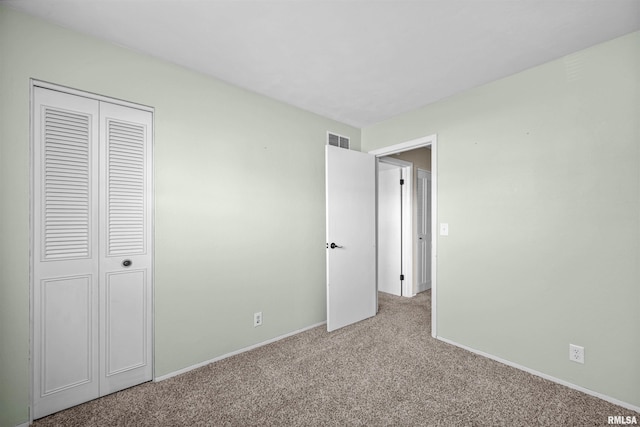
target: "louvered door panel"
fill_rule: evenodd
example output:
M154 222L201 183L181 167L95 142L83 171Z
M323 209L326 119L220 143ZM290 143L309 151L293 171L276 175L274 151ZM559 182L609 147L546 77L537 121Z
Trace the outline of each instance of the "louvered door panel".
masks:
M112 119L107 119L107 162L107 228L107 256L113 256L131 254L141 254L145 252L145 223L146 219L145 192L145 126L138 124L124 122Z
M418 275L418 279L417 283L419 292L429 289L431 286L431 194L431 184L429 172L418 169L417 190L417 226L418 248L418 266L417 271Z
M42 256L44 260L83 258L89 257L91 253L90 243L91 239L90 195L91 185L91 133L92 124L91 115L43 106L43 136L44 144L43 153L42 190L44 199L42 205L43 235Z
M99 105L97 101L42 88L34 88L33 132L33 253L40 256L34 256L33 271L33 415L38 418L99 396L98 317L98 238L99 208L97 199L98 187L98 147Z
M101 229L100 312L101 331L100 394L107 394L152 379L151 357L152 353L151 315L152 298L151 215L152 197L151 190L151 138L152 116L150 112L102 102L100 106L101 137L103 141L100 152L104 162L100 164L101 189L100 198L104 202L105 216L105 226Z

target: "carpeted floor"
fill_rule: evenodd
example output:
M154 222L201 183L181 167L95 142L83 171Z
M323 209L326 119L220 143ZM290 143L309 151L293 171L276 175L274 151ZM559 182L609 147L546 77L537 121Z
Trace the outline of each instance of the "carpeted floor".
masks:
M640 414L534 376L436 340L430 336L430 294L423 293L411 299L380 294L380 311L376 317L331 333L320 327L158 383L148 383L101 398L36 421L35 427L59 426L594 426L607 425L608 416L635 416L640 423Z

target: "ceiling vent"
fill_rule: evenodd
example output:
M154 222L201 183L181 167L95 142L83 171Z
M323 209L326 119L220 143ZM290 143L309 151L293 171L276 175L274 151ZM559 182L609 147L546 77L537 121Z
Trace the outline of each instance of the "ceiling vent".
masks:
M327 144L333 146L335 146L341 148L349 149L350 143L350 139L347 137L336 134L329 132L327 132Z

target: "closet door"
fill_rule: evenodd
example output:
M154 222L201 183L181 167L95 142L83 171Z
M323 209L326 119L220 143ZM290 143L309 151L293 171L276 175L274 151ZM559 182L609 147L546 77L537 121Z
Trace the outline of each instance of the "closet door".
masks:
M34 86L33 119L33 193L32 197L33 275L33 415L37 418L152 379L152 115L149 111Z
M33 268L33 354L33 413L38 418L97 397L99 393L98 357L98 267L99 255L97 249L99 216L98 209L97 151L99 106L97 101L35 87L33 115L33 177L32 212L33 244L32 260Z
M417 210L418 264L418 292L422 292L431 288L431 190L431 176L430 172L418 169L417 196L418 205Z
M102 396L152 379L152 336L151 301L152 265L151 248L152 177L151 156L152 116L150 112L108 103L100 102L100 202L104 223L100 228L100 344L102 357L100 363L100 392Z

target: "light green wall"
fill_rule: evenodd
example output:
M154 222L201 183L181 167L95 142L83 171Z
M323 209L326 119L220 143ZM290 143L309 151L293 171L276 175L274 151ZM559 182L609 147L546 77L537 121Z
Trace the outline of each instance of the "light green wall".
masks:
M438 133L439 221L450 223L450 237L439 238L438 283L438 335L639 406L640 402L640 309L640 86L640 33L634 33L362 130L364 151L431 134ZM0 5L0 427L17 425L28 420L29 384L29 81L31 77L155 107L156 246L156 375L162 375L229 352L325 320L324 221L324 173L323 152L326 129L351 137L354 148L360 147L360 131L164 62L45 23ZM568 342L586 346L586 365L568 362ZM261 309L266 324L252 328L252 313Z
M360 130L237 88L162 61L83 36L0 6L0 345L0 427L22 424L28 420L29 382L29 77L155 107L155 347L156 375L162 375L325 320L325 287L324 148L327 129L351 137L352 146L360 148ZM262 310L265 324L257 329L252 327L253 313Z
M438 237L438 335L451 340L640 407L640 33L633 33L364 129L362 133L363 152L436 133L438 137L438 221L449 223L449 237ZM568 361L568 343L585 346L586 363L582 365Z

